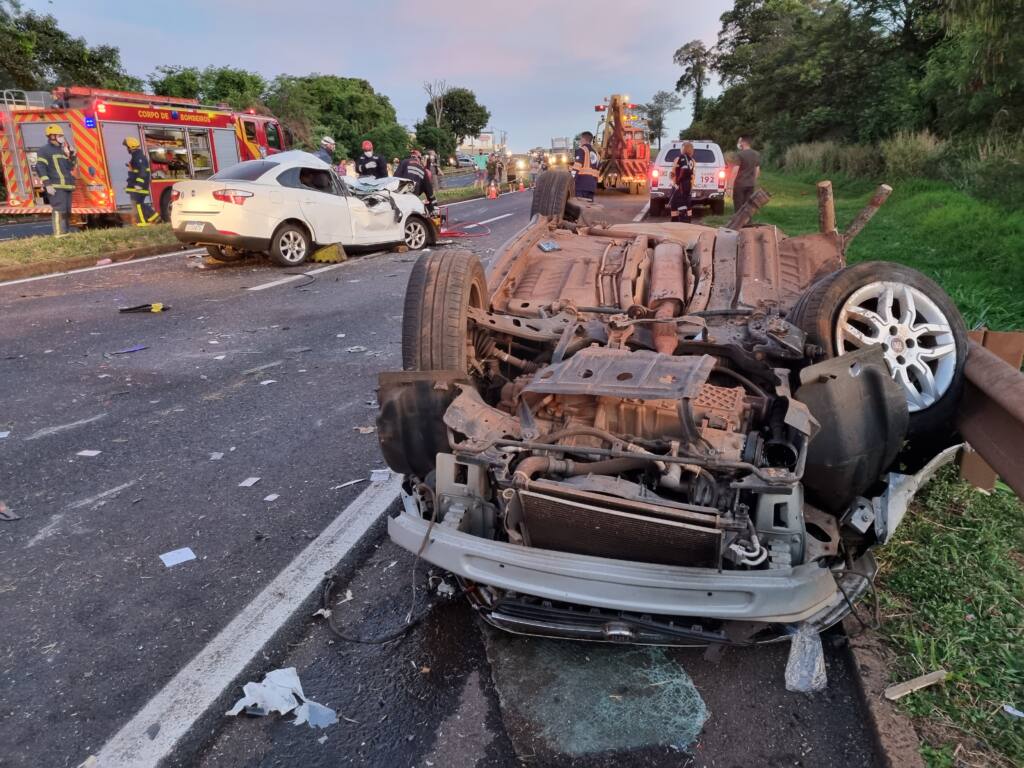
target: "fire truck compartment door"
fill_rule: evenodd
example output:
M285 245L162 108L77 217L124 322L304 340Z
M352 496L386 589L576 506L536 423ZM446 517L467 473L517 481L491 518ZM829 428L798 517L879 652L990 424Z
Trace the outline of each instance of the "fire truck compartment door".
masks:
M231 167L239 162L239 154L236 135L234 129L213 129L213 139L214 149L216 156L216 167L218 171Z
M131 206L131 199L125 189L127 183L129 154L123 144L124 138L131 137L141 141L142 138L138 124L120 123L101 123L104 149L106 158L108 177L114 192L117 208L126 208Z

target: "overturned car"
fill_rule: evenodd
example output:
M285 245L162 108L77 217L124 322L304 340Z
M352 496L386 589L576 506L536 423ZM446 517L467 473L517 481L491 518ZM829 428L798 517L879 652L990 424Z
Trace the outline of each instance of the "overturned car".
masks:
M402 371L380 375L378 431L385 460L406 478L400 512L388 522L392 540L459 577L467 596L488 622L509 631L546 636L645 643L753 643L777 639L802 628L821 630L843 618L870 587L877 569L871 549L891 539L914 492L953 453L951 421L961 390L967 346L965 326L953 303L934 282L912 269L883 261L844 266L845 237L833 231L789 238L773 226L708 227L682 224L628 224L607 228L563 221L561 200L553 216L539 215L498 253L488 275L469 251L443 250L423 255L412 270L405 301Z

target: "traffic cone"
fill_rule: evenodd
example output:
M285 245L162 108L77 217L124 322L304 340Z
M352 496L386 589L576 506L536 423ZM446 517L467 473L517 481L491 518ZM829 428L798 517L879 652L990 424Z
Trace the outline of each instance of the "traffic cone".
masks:
M525 191L525 188L523 183L520 179L518 186L518 191L521 192Z
M487 199L497 199L498 196L496 183L492 182L488 188Z

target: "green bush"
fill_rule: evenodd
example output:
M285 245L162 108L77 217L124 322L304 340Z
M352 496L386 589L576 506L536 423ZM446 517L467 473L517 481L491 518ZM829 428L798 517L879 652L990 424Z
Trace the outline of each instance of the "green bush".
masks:
M992 200L1015 210L1020 208L1024 199L1024 134L1013 136L990 134L963 153L961 168L963 179L959 186L980 199Z
M872 145L844 145L838 148L835 170L848 176L874 179L882 175L884 171L884 162L881 154L877 148Z
M884 162L886 176L890 179L903 179L928 176L934 166L934 162L942 155L946 148L946 143L927 131L913 132L901 131L880 142L879 148Z
M790 173L811 172L825 172L825 158L836 151L837 145L830 141L820 141L793 145L786 149L780 168Z

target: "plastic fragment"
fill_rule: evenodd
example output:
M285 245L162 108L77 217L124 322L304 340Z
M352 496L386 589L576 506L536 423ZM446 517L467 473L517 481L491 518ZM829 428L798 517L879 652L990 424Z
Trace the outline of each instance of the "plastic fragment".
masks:
M351 486L365 481L365 478L359 478L342 483L338 485L332 486L330 490L335 490Z
M354 428L355 431L357 431L361 434L373 434L376 430L376 426L359 426Z
M807 693L820 692L827 686L827 676L821 639L818 631L803 622L792 637L790 651L787 661L785 673L785 686L787 691Z
M885 698L891 701L895 701L916 691L936 684L944 681L947 676L946 670L940 669L914 678L910 680L887 687L884 692Z
M1024 718L1024 712L1008 704L1004 704L1002 707L1003 712L1013 717L1018 718Z
M169 568L182 563L196 559L196 554L188 547L183 548L164 553L159 556L166 568Z
M82 450L76 453L77 456L88 457L94 457L99 455L103 452L101 450L85 449L87 450Z
M260 481L261 477L249 477L239 483L239 487L251 487L255 485Z
M373 469L371 472L370 479L373 484L378 485L388 481L391 477L391 471L388 469Z
M367 351L367 347L358 345L348 347L346 351L350 353L359 353Z
M267 502L272 502L278 499L279 498L279 494L273 493L265 497L264 498L263 500Z
M117 355L124 354L128 354L148 349L148 345L137 345L112 352L109 354Z
M210 460L213 461L221 460L224 456L223 452L210 452Z
M10 431L0 431L0 439L4 439L8 438L11 433Z
M10 510L4 502L0 502L0 520L5 521L14 521L22 518L11 510Z
M283 715L294 711L296 716L293 722L296 725L306 724L313 728L325 728L337 722L337 715L334 710L309 699L304 694L301 683L294 667L270 671L260 683L248 682L243 687L243 696L225 715L236 716L244 710L247 715L264 716L276 711Z
M262 381L258 383L262 386L263 386L271 384L276 383L276 380L271 379L267 379Z

